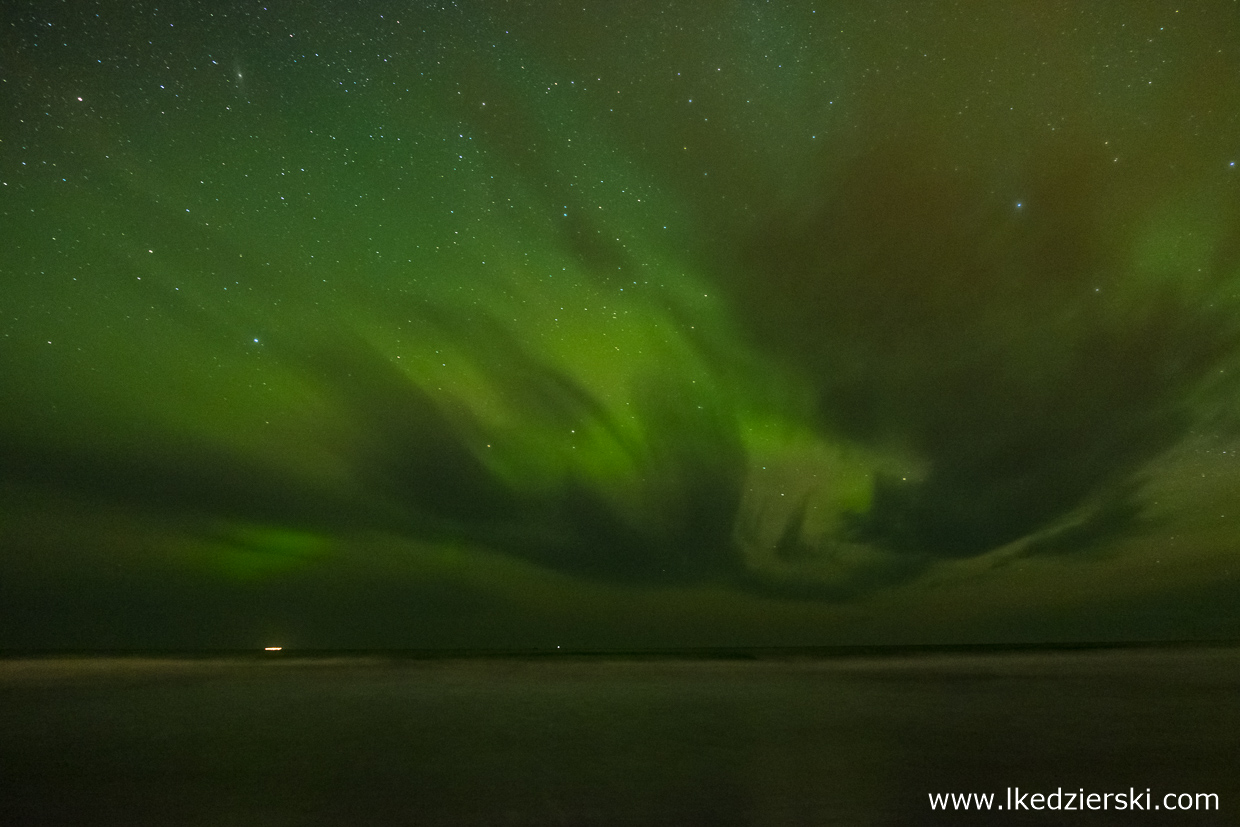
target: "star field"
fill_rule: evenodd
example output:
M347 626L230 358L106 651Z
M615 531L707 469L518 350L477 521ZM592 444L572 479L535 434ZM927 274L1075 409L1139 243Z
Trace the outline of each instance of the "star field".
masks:
M1234 3L1124 7L940 2L863 8L767 3L128 4L35 0L16 4L5 22L0 197L0 568L13 596L0 613L0 638L13 646L243 643L277 626L303 645L539 645L575 628L579 643L615 645L1143 637L1233 635L1240 327L1240 88ZM42 593L61 608L39 620Z

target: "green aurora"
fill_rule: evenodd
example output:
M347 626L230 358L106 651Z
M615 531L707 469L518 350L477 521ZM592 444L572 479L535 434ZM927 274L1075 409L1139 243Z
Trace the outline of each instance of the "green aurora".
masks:
M0 647L653 647L1222 638L1240 635L1240 526L1240 17L1235 4L922 3L917 5L800 3L117 4L15 4L2 40L4 126L0 150Z

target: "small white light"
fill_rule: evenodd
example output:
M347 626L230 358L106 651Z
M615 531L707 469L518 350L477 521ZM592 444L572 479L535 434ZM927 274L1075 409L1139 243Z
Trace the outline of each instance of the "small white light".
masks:
M275 646L273 647L265 647L265 651L281 651L283 647Z

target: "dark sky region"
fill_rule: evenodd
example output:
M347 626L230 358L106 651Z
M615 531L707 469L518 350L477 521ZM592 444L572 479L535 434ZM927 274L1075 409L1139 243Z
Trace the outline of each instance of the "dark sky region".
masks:
M653 647L1225 638L1240 634L1240 55L1240 5L1234 2L556 2L36 2L5 2L0 24L0 648L189 647Z

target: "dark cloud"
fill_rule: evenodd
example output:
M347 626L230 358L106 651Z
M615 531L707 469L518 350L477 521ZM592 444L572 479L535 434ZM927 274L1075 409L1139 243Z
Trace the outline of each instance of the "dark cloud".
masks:
M89 500L125 503L147 512L181 517L282 522L323 529L339 529L363 514L368 522L377 519L370 507L340 491L272 467L247 454L151 426L128 423L111 431L105 427L89 433L70 433L61 421L54 430L11 428L0 434L0 480L6 483ZM136 437L123 436L137 429Z
M1154 197L1132 173L1118 174L1106 160L1063 143L1033 158L1026 173L1003 193L969 176L968 169L911 141L890 143L868 153L822 186L820 198L796 213L781 215L757 230L732 284L739 315L759 342L803 371L817 387L822 427L854 439L909 448L927 464L920 479L879 479L872 508L854 520L854 537L898 550L950 557L974 555L1039 530L1128 478L1135 470L1183 437L1198 418L1197 394L1238 352L1240 321L1213 301L1236 266L1234 229L1205 273L1188 273L1189 262L1180 263L1154 283L1142 284L1133 258L1134 230Z

